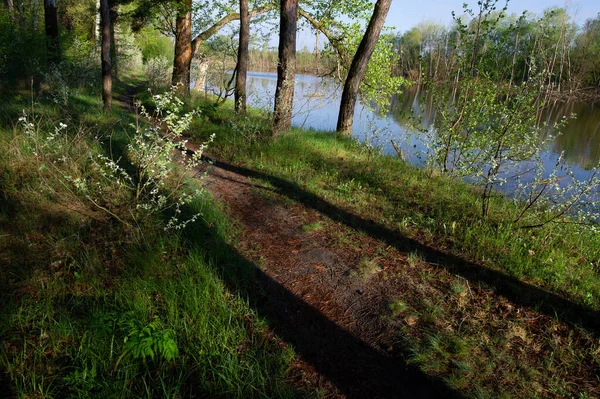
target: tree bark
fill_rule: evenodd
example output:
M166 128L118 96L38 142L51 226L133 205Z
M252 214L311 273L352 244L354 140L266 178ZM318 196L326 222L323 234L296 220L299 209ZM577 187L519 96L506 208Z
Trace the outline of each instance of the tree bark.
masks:
M352 130L354 111L361 82L363 78L370 58L373 52L381 31L391 4L392 0L377 0L373 13L366 31L353 59L346 79L342 95L336 131L338 134L349 136Z
M191 24L192 0L180 0L176 19L175 47L172 82L173 86L180 86L177 90L186 95L190 95L190 89L192 51Z
M110 11L109 0L100 0L101 28L101 58L102 80L102 96L105 113L110 113L112 106L112 70L110 50L111 48L111 32Z
M239 37L238 58L236 68L236 77L235 92L234 96L235 100L235 110L238 115L246 115L246 88L249 53L250 19L248 8L248 0L240 0L240 26Z
M13 0L4 0L4 3L7 10L11 15L12 16L14 9L14 5Z
M110 3L110 41L111 39L110 48L110 54L112 69L112 75L114 80L117 80L119 75L118 60L118 47L117 39L116 26L118 15L118 5L116 1L112 0Z
M56 0L44 0L44 8L46 43L46 49L47 53L46 55L48 66L59 63L61 58L58 26L57 7Z
M272 131L273 137L290 129L291 125L294 88L296 53L296 39L298 7L298 0L281 0L280 17L280 27L278 73L275 97L274 117Z
M100 0L94 0L96 1L95 12L93 28L91 35L93 44L96 44L101 35L100 11Z
M195 80L194 90L201 91L205 91L205 87L206 83L209 64L207 57L202 56L198 57L196 81Z

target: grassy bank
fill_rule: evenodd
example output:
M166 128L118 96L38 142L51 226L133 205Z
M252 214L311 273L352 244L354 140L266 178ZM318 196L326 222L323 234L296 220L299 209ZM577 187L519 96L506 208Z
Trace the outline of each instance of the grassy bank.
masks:
M119 222L115 217L89 201L73 182L79 177L91 185L106 185L89 160L99 154L120 156L132 135L133 116L117 106L110 118L102 115L99 97L85 92L73 93L65 106L61 106L36 94L14 92L1 97L0 152L0 257L0 302L2 306L0 317L0 397L294 397L306 395L288 383L288 372L294 353L269 333L266 326L242 296L226 287L221 278L225 270L235 272L241 261L233 248L234 232L219 209L206 194L194 200L183 213L201 212L201 219L183 232L164 229L160 214L137 229ZM110 208L116 216L135 211L127 208L131 194L116 186L108 186L107 197L100 207L118 204L121 208ZM27 135L18 120L24 108L35 126L33 134ZM243 273L231 273L229 280L245 284ZM118 88L122 94L131 88L122 83ZM68 126L56 131L61 122Z
M1 98L0 157L0 258L4 266L0 271L0 365L0 392L19 397L297 397L315 396L290 383L294 352L273 334L247 297L260 301L261 289L254 280L253 266L236 251L236 233L223 208L204 193L183 209L183 217L200 212L200 219L183 230L163 230L169 214L155 214L140 225L122 222L136 211L131 192L104 179L90 160L100 154L119 159L127 171L126 148L132 137L133 115L118 107L110 118L102 114L98 97L82 91L71 95L66 105L31 97L29 93L13 93ZM327 133L297 130L274 140L268 138L268 118L254 109L248 118L235 118L230 104L219 107L195 98L190 106L202 110L189 131L199 140L217 134L209 154L235 162L240 172L272 190L259 191L282 203L298 203L318 211L321 219L303 227L303 234L327 236L336 250L355 253L361 260L348 275L367 283L387 257L395 257L401 265L388 279L403 282L379 316L398 331L393 351L429 375L443 379L452 389L473 397L592 397L600 395L598 330L600 237L573 224L547 225L538 229L520 229L509 222L516 211L513 204L500 198L494 199L489 219L480 221L480 197L474 187L375 153L367 147ZM101 187L105 196L94 203L77 182L85 181L88 188ZM33 127L29 132L18 119L24 108ZM121 84L118 91L131 93L134 87ZM186 184L190 192L199 186L191 178ZM366 236L380 244L363 247Z
M474 397L593 397L599 394L598 315L600 308L600 277L598 273L600 254L600 236L576 224L549 224L537 229L522 229L512 223L517 208L511 201L494 198L488 220L480 221L480 195L474 186L407 165L400 160L376 154L360 144L327 133L295 130L275 140L268 140L268 120L258 112L245 119L236 118L228 107L218 108L199 102L204 116L192 131L199 139L216 132L217 140L210 152L241 167L242 173L271 189L280 199L299 203L319 211L324 216L318 227L306 226L307 231L318 230L336 238L335 245L342 250L361 252L362 236L366 235L381 241L383 254L390 248L403 252L405 268L396 276L411 288L400 292L381 316L397 326L399 351L427 374L441 377L453 388Z
M600 236L591 230L573 223L550 224L536 229L520 229L511 222L518 209L512 202L496 197L489 218L482 223L480 216L480 196L477 188L455 179L449 179L434 172L407 165L398 158L380 155L366 147L348 139L340 139L329 133L297 130L274 141L265 140L268 134L267 120L258 113L250 118L236 119L228 108L215 110L205 105L203 125L192 130L202 137L215 133L218 141L213 147L218 155L234 161L246 163L249 168L265 172L265 175L283 179L345 210L377 222L408 237L417 239L432 247L444 250L562 296L590 310L600 310L600 280L598 273L600 254ZM213 121L212 125L206 126L206 121Z

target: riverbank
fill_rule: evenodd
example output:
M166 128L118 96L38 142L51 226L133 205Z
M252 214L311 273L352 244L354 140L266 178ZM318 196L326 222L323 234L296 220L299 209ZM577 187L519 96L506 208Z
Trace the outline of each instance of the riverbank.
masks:
M196 141L218 134L208 151L213 165L204 164L206 192L181 211L184 218L201 211L201 217L181 231L163 229L172 214L156 215L138 226L118 220L137 211L130 191L112 181L107 182L91 160L102 154L123 160L135 120L128 107L141 82L133 80L118 87L123 103L110 118L102 115L98 97L84 91L71 93L66 106L41 98L30 107L30 93L11 93L2 99L3 117L0 130L0 164L5 172L0 180L0 258L5 266L0 271L0 340L0 389L12 396L182 397L365 397L364 392L386 398L398 392L398 385L415 396L524 397L598 396L600 280L598 273L599 246L597 234L570 223L526 230L507 223L515 209L501 198L495 198L489 220L480 221L477 189L376 153L373 149L325 132L297 130L274 140L269 137L267 116L253 109L248 119L235 117L230 102L220 107L196 97L187 106L202 110L189 130ZM24 108L36 116L32 130L18 122ZM105 189L101 202L92 203L84 187ZM200 182L191 180L186 183L193 193Z
M38 93L20 92L2 93L0 123L0 242L0 397L92 397L96 398L161 397L313 397L290 370L295 354L289 346L276 337L248 302L246 294L224 284L223 275L228 274L228 282L245 287L252 284L242 272L244 263L234 248L235 228L228 222L221 207L204 194L183 209L183 218L199 211L203 217L183 231L164 229L166 222L160 214L145 219L141 227L125 223L137 211L132 192L115 180L107 181L94 164L100 156L115 157L127 168L125 150L130 142L136 121L127 104L143 82L138 79L118 84L115 90L121 94L110 117L103 116L100 96L86 90L70 90L67 104L59 104ZM104 193L95 205L89 198L97 189ZM25 109L31 128L19 121ZM201 188L198 183L188 181L190 191Z
M248 231L288 230L288 218L272 218L271 214L306 210L301 226L291 226L292 231L302 231L293 242L309 236L334 257L312 262L310 281L286 269L287 262L272 256L274 250L256 236L248 241L241 237L241 247L251 247L249 254L271 278L295 289L313 308L321 309L335 322L337 317L348 317L363 327L351 330L360 337L369 327L384 332L378 339L363 338L388 351L392 357L418 367L424 374L442 380L451 390L475 397L533 397L586 395L593 397L600 393L597 378L600 369L595 354L600 348L597 343L600 282L598 274L600 242L596 233L576 224L549 224L537 229L521 229L511 223L516 209L512 202L495 197L488 220L479 219L479 192L470 185L404 164L400 159L377 155L368 147L326 133L294 129L291 133L275 140L268 140L268 122L257 113L246 119L236 118L228 107L216 109L199 102L205 118L191 130L198 139L216 132L217 138L210 153L220 160L216 167L225 169L247 179L252 194L276 208L253 220L254 207L232 206L232 216ZM371 299L371 307L361 302L359 315L349 307L342 316L330 312L332 303L345 304L358 293ZM299 249L287 244L293 238L275 237L269 239L293 254ZM333 280L336 284L328 286L318 282ZM258 224L262 220L271 230Z

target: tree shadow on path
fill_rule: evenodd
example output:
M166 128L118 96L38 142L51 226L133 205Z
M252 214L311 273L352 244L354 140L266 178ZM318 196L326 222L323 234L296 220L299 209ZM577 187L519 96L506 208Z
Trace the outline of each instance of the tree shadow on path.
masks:
M538 312L572 325L582 327L595 337L600 337L600 312L592 310L558 295L544 290L498 271L470 262L452 254L448 254L432 248L405 236L378 223L361 217L334 205L294 183L265 173L233 165L220 161L210 159L213 167L218 168L238 174L245 177L260 179L266 181L274 187L276 192L317 211L334 220L388 244L405 253L418 252L426 262L455 274L505 297L517 305L534 308Z
M197 247L216 268L228 287L239 293L243 298L247 298L259 315L267 320L271 329L284 341L292 345L296 354L307 367L300 365L299 369L308 374L307 379L319 387L334 387L327 394L349 398L463 398L461 394L451 389L441 380L427 376L415 367L407 364L403 360L373 346L341 327L287 288L280 282L249 260L210 227L201 222L188 226L188 234L192 247ZM325 377L326 383L319 377Z

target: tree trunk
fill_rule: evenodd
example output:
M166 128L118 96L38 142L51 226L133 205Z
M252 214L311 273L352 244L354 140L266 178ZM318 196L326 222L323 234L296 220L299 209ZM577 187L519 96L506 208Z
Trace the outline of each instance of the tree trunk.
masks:
M102 96L105 114L111 112L112 102L112 77L111 75L112 69L110 53L111 37L111 30L110 13L109 0L101 0L100 4L101 24L101 58L102 80Z
M14 13L14 5L13 0L4 0L4 2L6 9L10 15L14 18L13 11Z
M279 55L277 84L276 88L273 127L272 134L275 136L291 128L292 110L294 87L295 72L296 50L296 40L298 5L298 0L281 0L280 16Z
M185 95L189 95L190 91L190 87L192 52L191 22L192 0L180 0L178 6L178 10L176 18L175 51L172 81L173 86L182 86L177 89Z
M207 74L209 65L208 58L204 56L198 57L196 81L195 80L194 90L201 91L205 91L205 87L207 78Z
M112 73L113 79L117 80L119 75L118 62L118 54L117 39L116 26L118 15L118 4L113 0L110 5L110 54L112 69Z
M248 7L248 0L240 0L240 26L239 37L238 58L236 68L235 101L235 110L238 115L246 115L246 86L249 55L249 40L250 32L249 27L250 23L250 19Z
M95 21L93 30L92 35L93 43L96 44L101 35L101 31L100 12L100 0L96 0L95 15Z
M353 59L346 79L342 95L337 125L337 133L343 135L350 135L352 130L354 111L361 82L363 78L370 58L373 52L391 4L392 0L377 0L370 22Z
M56 0L44 0L45 22L46 46L47 53L46 55L48 66L59 63L61 58L60 53L60 47L58 26L57 9Z
M18 14L15 10L14 5L14 1L12 0L4 0L4 4L6 9L14 23L18 23L19 21Z

